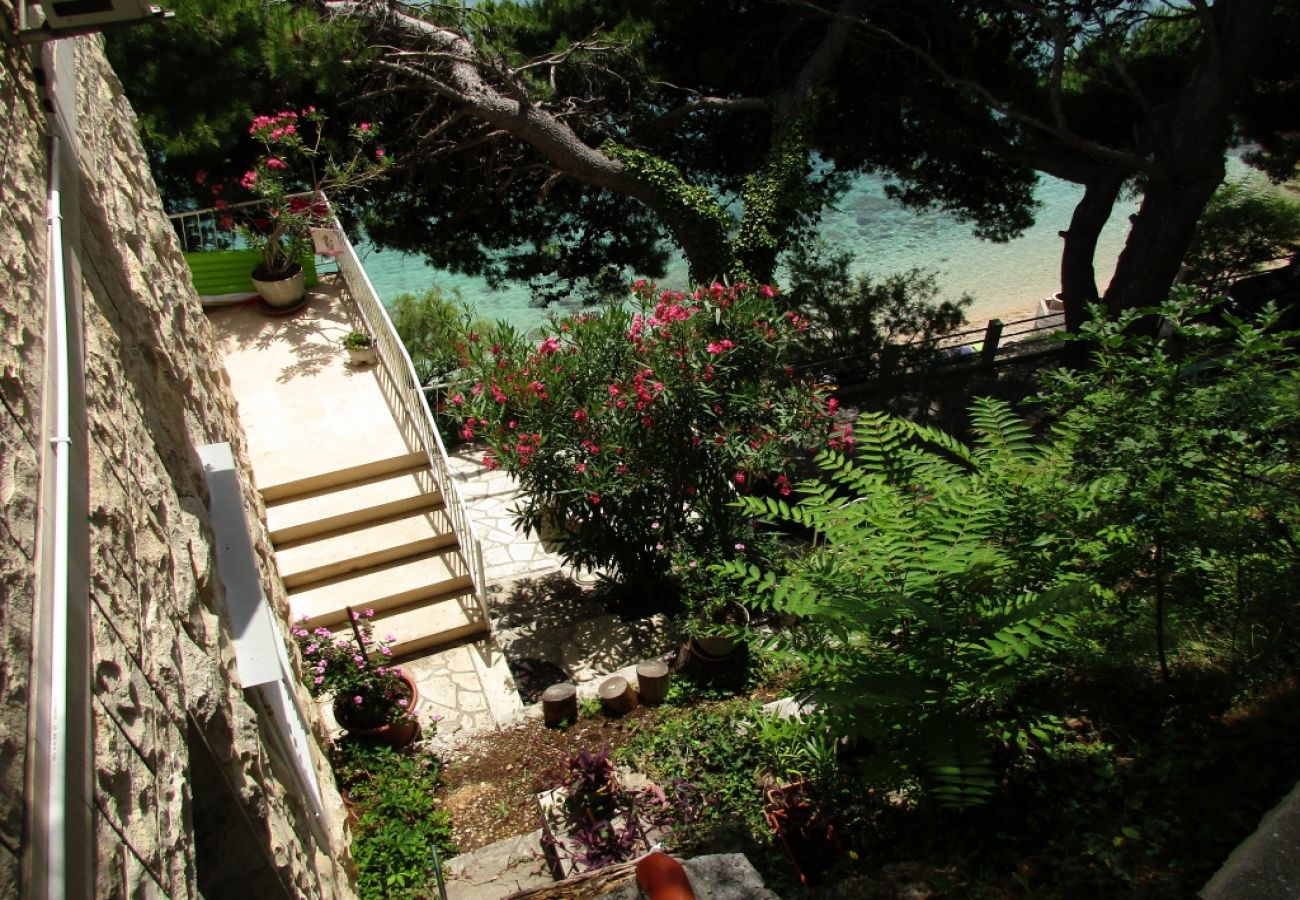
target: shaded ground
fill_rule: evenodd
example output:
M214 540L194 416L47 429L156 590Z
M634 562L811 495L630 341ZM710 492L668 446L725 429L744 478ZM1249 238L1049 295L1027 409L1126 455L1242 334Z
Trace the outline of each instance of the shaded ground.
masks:
M546 728L538 720L530 720L496 732L481 735L459 748L444 770L445 786L442 803L451 815L454 843L462 854L498 840L539 828L540 811L534 796L565 781L567 760L583 749L623 747L639 724L652 725L657 712L642 706L620 719L609 719L599 714L582 718L569 729Z

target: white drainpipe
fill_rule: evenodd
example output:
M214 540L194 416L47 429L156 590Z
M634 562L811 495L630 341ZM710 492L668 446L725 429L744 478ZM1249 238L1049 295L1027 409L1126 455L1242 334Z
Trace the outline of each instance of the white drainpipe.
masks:
M47 224L48 222L50 282L53 316L53 352L55 363L54 431L50 440L54 463L50 634L51 638L48 735L48 792L46 812L46 879L47 897L66 897L67 839L68 713L69 545L70 469L70 418L68 313L64 271L60 186L61 146L59 136L52 136Z

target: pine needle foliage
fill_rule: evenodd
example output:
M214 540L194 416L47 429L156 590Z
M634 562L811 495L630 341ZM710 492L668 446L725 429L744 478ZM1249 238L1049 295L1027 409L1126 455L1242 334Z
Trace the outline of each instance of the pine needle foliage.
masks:
M815 545L782 575L734 561L721 568L752 590L755 605L791 618L772 640L773 649L798 656L808 673L808 688L843 733L858 738L869 748L869 774L880 787L920 789L949 806L979 805L993 793L999 776L989 760L997 746L1023 749L1051 741L1056 729L1051 718L1016 706L1016 687L1040 669L1075 631L1074 609L1085 587L1056 556L1051 544L1026 538L1017 508L1020 496L1042 497L1031 486L1058 482L1067 461L1053 442L1038 442L1005 403L981 399L973 408L976 439L972 447L939 430L875 412L863 415L856 426L857 452L852 458L831 450L818 455L823 477L799 485L803 498L796 506L771 498L742 498L745 513L778 524L794 524L815 533ZM1086 493L1070 494L1069 503L1086 504Z

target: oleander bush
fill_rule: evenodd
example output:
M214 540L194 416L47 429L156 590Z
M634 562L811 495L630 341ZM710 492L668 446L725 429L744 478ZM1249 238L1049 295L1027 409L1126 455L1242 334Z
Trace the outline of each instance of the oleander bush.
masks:
M471 331L463 346L467 385L449 401L463 416L462 437L486 441L485 464L506 469L518 479L523 499L517 511L521 526L553 535L568 563L606 569L625 582L649 585L667 572L665 548L680 542L703 553L732 553L748 532L749 520L731 501L756 490L787 494L797 452L806 447L852 442L852 435L830 435L834 402L827 402L816 385L797 379L784 357L805 322L795 312L780 312L772 287L714 285L689 293L662 291L638 281L629 304L612 304L598 312L564 318L546 328L539 343L531 343L504 324L490 338Z

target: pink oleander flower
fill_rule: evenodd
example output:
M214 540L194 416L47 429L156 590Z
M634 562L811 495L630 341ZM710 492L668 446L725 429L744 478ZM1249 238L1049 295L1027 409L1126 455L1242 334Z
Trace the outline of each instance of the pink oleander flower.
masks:
M247 190L252 190L255 188L257 181L257 175L256 171L250 170L243 174L240 182L241 186Z
M542 341L537 352L541 355L548 355L557 352L560 348L560 343L558 337L552 336Z
M371 129L371 123L367 122L361 122L358 126L358 130L363 133L369 132Z
M354 704L358 706L363 705L363 698L359 695L354 695L353 700Z

